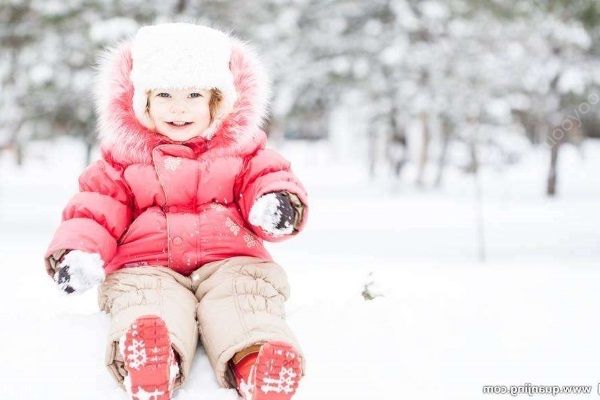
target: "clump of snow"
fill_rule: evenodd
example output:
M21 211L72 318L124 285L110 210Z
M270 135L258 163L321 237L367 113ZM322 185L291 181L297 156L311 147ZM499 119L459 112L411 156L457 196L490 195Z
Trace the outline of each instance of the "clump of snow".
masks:
M90 38L96 43L107 44L111 44L125 37L133 35L139 27L136 21L132 19L124 17L117 17L106 20L99 21L92 25L89 32Z
M584 74L579 69L575 68L568 68L561 74L558 83L558 89L561 94L573 93L578 95L582 95L585 90L586 84L584 78Z
M434 20L444 20L449 17L450 11L444 3L435 1L425 1L420 4L420 8L423 14L428 18Z
M374 273L370 272L368 276L367 282L365 284L363 288L362 295L365 300L372 300L378 297L385 297L386 293L386 289L382 285L378 278L374 277Z
M66 281L59 284L59 288L63 290L67 287L72 287L75 291L74 293L81 293L100 283L105 280L104 262L98 253L90 253L78 250L73 250L66 254L64 258L60 263L54 278L58 281L58 277L60 269L68 266L70 278Z
M33 67L30 71L29 75L33 83L38 85L42 85L50 81L53 76L53 72L51 68L46 64L40 64Z
M260 227L266 232L274 236L281 236L292 233L294 227L287 222L283 228L277 228L277 226L281 220L280 202L275 193L269 193L262 196L254 203L250 213L249 220L252 225Z

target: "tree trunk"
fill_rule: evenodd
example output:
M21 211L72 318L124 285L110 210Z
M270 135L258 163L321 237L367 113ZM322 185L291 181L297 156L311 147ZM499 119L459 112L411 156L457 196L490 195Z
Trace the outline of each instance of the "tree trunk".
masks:
M476 238L478 258L479 262L484 263L486 260L486 248L485 227L485 223L483 207L483 186L481 176L481 171L478 150L479 141L478 140L478 122L473 118L469 118L471 133L470 149L471 163L470 170L473 175L475 190L475 213L477 230L476 231L477 236Z
M428 160L430 140L429 121L428 116L425 112L421 114L422 130L422 138L419 156L418 161L418 166L416 182L417 186L423 186L424 180L425 171Z
M401 127L398 118L398 109L395 105L391 111L389 117L389 124L390 134L388 138L387 155L393 171L394 177L397 181L400 177L401 172L407 160L407 140L404 127Z
M15 151L16 162L19 167L22 167L24 163L24 146L21 142L17 142L14 147Z
M442 145L438 162L438 170L437 175L435 181L435 187L439 188L442 184L445 170L447 162L447 156L450 140L450 125L446 119L444 119L441 135L442 135Z
M280 118L273 116L267 121L267 124L265 130L268 136L270 144L271 143L276 147L281 146L285 140L284 126Z
M471 131L469 137L469 143L470 163L467 167L466 172L474 174L478 172L479 168L479 160L477 152L478 140L477 130L478 128L478 122L474 117L469 117L468 121L469 123L468 127Z
M475 198L477 233L478 261L482 263L486 262L486 248L485 227L485 223L483 207L483 190L480 173L481 173L478 167L473 174L475 189ZM476 155L477 150L474 145L474 150Z
M556 195L557 187L557 176L558 172L557 167L558 156L561 143L559 141L555 141L550 148L550 162L547 180L547 184L546 193L549 197L553 197Z
M178 2L176 8L176 14L180 14L184 13L184 12L187 7L187 0L178 0Z
M85 160L86 166L91 164L92 158L92 152L94 144L93 142L85 140L87 141L85 143L86 147L85 152L86 150Z
M368 148L369 178L374 179L376 174L377 154L377 136L372 128L370 130L368 136Z
M8 146L14 151L16 164L20 167L24 164L24 151L25 144L19 135L21 131L24 121L20 120L14 130L14 132L9 140Z

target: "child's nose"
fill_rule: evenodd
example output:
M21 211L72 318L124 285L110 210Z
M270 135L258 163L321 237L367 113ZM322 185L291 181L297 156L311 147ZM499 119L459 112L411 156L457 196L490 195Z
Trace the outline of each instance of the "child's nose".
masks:
M172 104L171 109L170 111L175 114L181 114L187 112L187 106L182 102L174 102L174 104Z

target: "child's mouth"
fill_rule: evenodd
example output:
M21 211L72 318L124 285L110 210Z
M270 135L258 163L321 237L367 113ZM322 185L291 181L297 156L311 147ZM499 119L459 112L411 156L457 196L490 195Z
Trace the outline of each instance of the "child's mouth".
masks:
M180 127L184 127L189 125L193 123L192 122L178 121L167 121L167 125L168 124L171 126L179 128Z

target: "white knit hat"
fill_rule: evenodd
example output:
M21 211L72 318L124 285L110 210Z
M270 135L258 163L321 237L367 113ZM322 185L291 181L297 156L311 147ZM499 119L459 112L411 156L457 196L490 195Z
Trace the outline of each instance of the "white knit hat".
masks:
M220 90L223 98L215 119L221 119L231 112L237 97L229 65L232 43L229 37L223 32L204 26L186 23L164 23L140 28L133 40L131 49L132 61L131 79L134 89L133 100L133 110L138 120L146 127L153 126L146 111L148 91L154 89L167 89L196 88L208 90L214 88Z

